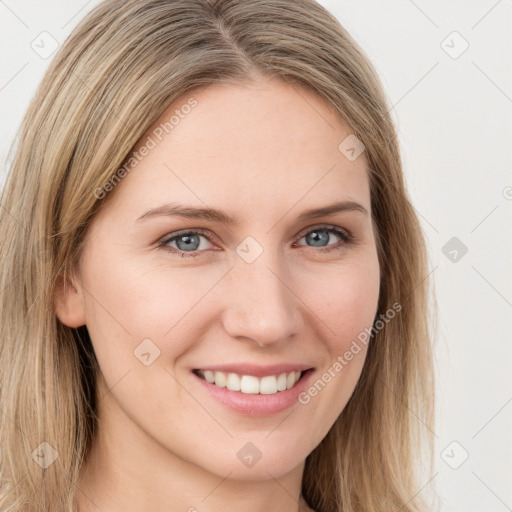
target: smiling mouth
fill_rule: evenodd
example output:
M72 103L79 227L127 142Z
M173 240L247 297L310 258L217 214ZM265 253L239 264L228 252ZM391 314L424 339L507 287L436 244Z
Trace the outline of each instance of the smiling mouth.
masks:
M284 372L279 374L266 376L260 378L250 375L242 375L235 373L229 373L218 371L195 369L193 373L204 380L217 387L221 388L225 388L230 391L239 392L247 394L264 394L269 395L292 389L304 374L312 370Z

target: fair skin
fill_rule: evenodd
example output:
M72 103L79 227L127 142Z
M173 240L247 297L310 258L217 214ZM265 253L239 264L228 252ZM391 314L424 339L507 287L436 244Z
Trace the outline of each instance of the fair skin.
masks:
M250 363L264 367L276 363L305 364L309 369L309 387L345 352L359 333L372 325L377 309L380 274L371 216L369 183L364 155L351 162L337 148L350 131L335 110L313 93L274 79L260 79L255 85L219 84L195 91L172 104L154 126L168 120L192 95L198 103L115 188L89 227L85 246L73 281L57 296L56 311L60 320L71 328L86 324L100 367L98 414L100 418L91 456L87 459L77 493L81 512L96 511L298 512L300 491L305 459L323 439L350 398L361 372L366 351L362 349L307 405L296 401L284 410L258 416L236 412L205 391L205 382L191 370L229 363ZM239 221L231 226L214 220L160 215L136 220L149 210L174 201L189 206L220 209ZM304 211L342 201L357 203L360 207L304 220L298 218ZM133 353L145 338L159 348L161 354L147 367ZM243 465L237 453L250 441L263 456L252 466ZM244 246L252 255L258 246L262 254L249 263L236 252L237 247L250 235L259 245ZM202 229L192 245L183 236L158 248L160 240L181 231ZM321 225L337 227L355 238L349 243ZM196 257L179 257L190 245ZM337 247L328 252L320 252L323 246Z

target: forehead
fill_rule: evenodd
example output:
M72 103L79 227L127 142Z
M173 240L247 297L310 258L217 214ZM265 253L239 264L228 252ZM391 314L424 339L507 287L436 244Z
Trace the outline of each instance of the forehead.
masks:
M253 84L216 84L190 92L174 102L146 132L134 149L137 158L132 169L115 191L114 203L130 204L133 210L172 201L200 204L232 205L236 211L263 211L276 214L299 202L305 208L323 203L344 200L356 200L370 210L365 154L351 162L338 147L351 131L333 106L310 90L275 79L263 79Z

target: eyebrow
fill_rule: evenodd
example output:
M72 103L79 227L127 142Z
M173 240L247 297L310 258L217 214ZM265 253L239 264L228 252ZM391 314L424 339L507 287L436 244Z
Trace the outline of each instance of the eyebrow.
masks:
M163 216L177 216L187 218L208 220L215 222L223 223L230 226L239 223L239 219L235 217L231 217L224 211L212 208L203 208L191 207L175 203L170 203L159 206L146 212L136 219L136 222L152 217ZM299 221L303 221L348 211L357 211L367 215L369 211L360 204L352 201L343 201L317 208L309 209L303 212L298 218Z

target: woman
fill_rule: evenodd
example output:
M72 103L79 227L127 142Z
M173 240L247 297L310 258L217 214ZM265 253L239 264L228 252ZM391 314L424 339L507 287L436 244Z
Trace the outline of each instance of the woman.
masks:
M1 208L2 310L0 369L2 456L0 498L1 510L246 511L424 511L418 462L428 464L433 444L427 429L433 420L431 352L427 319L427 277L424 238L405 190L396 136L379 80L367 58L333 16L312 0L203 1L106 0L87 15L56 54L24 119Z

